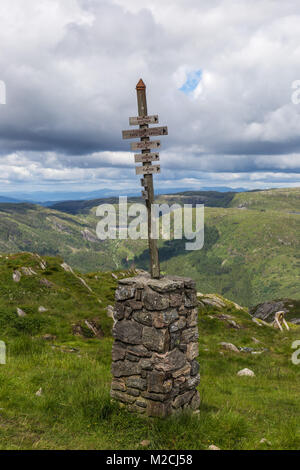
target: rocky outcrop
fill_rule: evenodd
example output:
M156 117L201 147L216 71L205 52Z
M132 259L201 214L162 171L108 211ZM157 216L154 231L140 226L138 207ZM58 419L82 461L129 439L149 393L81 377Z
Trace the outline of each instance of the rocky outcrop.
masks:
M254 317L262 320L268 323L273 323L275 319L275 314L280 311L284 312L284 316L286 320L292 323L299 324L300 322L300 301L293 300L289 299L281 299L279 300L269 301L257 305L249 309L249 313Z
M196 359L198 354L197 299L194 282L189 278L165 277L159 280L151 279L149 275L143 273L137 277L120 280L115 296L114 321L113 335L115 339L112 352L112 375L111 396L127 406L129 410L151 416L165 416L187 408L198 409L200 401L199 394L196 388L200 383L199 364Z

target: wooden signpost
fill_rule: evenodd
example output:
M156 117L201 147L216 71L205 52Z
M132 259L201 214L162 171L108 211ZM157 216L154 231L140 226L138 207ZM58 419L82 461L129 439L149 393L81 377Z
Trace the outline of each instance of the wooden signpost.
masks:
M153 136L167 135L168 131L166 126L163 127L149 128L142 129L128 130L122 132L123 139L139 138Z
M140 182L144 188L142 191L142 196L145 200L148 214L148 235L150 259L150 268L152 278L160 279L160 271L157 240L152 238L152 219L151 208L154 201L153 174L160 174L160 165L152 165L152 161L159 161L159 153L151 153L150 149L159 149L161 144L160 141L150 141L150 136L155 136L168 135L168 129L166 126L149 128L149 124L159 124L159 119L158 115L148 116L146 94L146 86L141 78L136 87L138 108L138 116L129 118L129 125L139 125L139 129L133 130L126 130L122 132L123 139L140 138L141 142L135 142L131 144L131 150L141 150L142 154L135 154L135 163L142 163L142 166L136 166L136 175L144 175Z
M161 141L149 141L149 137L147 141L135 142L131 144L131 150L148 150L153 148L155 149L160 148L161 143L159 142ZM144 139L143 137L142 139Z
M159 123L159 119L158 115L154 115L152 116L146 116L130 117L129 120L129 124L132 125L154 124L158 124Z
M142 163L147 162L158 161L159 159L159 153L146 153L142 154L136 154L134 155L135 161L135 163Z

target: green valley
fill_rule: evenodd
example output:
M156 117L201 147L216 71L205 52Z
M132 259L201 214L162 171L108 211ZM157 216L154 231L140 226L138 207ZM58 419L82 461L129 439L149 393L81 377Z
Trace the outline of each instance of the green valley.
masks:
M205 292L215 292L248 306L276 298L288 297L299 299L300 267L300 188L292 188L238 193L192 192L169 195L160 195L157 199L158 203L200 204L205 202L205 240L203 249L199 251L185 251L185 240L165 240L159 242L162 271L167 273L192 276L197 282L198 290ZM142 240L112 240L100 241L96 235L96 227L99 220L96 216L96 207L101 203L118 203L116 198L91 201L74 201L55 204L54 208L28 204L0 204L0 249L3 253L23 251L37 252L41 255L59 255L73 267L84 272L105 270L128 269L133 266L146 269L148 261L147 242ZM132 197L129 202L142 201Z

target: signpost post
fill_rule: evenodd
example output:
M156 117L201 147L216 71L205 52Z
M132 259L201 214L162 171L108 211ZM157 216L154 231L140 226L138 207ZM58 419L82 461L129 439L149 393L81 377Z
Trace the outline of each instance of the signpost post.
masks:
M154 199L153 174L160 173L160 165L152 165L152 161L159 161L159 154L150 152L151 149L160 149L160 141L150 141L150 136L168 135L168 130L166 126L160 127L149 128L149 124L157 124L159 121L158 115L148 116L146 93L146 86L141 78L136 87L137 95L138 113L138 117L129 117L129 125L139 125L139 129L122 131L123 139L140 138L141 142L135 142L131 144L131 150L141 150L142 154L135 154L135 163L142 163L142 166L136 166L136 175L145 175L141 181L144 188L142 194L145 200L148 214L148 235L150 259L150 266L151 278L160 279L160 269L157 242L152 236L152 230L153 222L151 210Z

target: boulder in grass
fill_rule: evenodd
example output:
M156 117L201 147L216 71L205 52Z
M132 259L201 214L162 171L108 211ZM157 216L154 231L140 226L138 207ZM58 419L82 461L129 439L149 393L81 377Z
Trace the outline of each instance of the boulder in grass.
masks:
M21 278L21 274L20 272L16 270L16 271L13 272L13 281L17 283L20 282Z
M21 269L22 273L26 276L29 276L36 275L36 272L30 267L21 267Z
M140 445L144 447L148 447L150 445L150 441L148 440L145 440L141 441Z
M38 309L39 314L40 313L44 313L48 311L49 310L44 307L42 306L41 305Z
M107 318L108 317L114 319L114 307L110 305L108 305L106 309Z
M17 313L20 318L21 316L21 318L26 316L26 314L22 309L18 308L17 309Z
M247 368L245 368L241 370L236 374L239 376L245 376L254 377L255 375L255 373L251 370Z
M218 344L220 344L220 345L223 349L237 353L241 352L239 350L234 344L225 342L222 342Z

